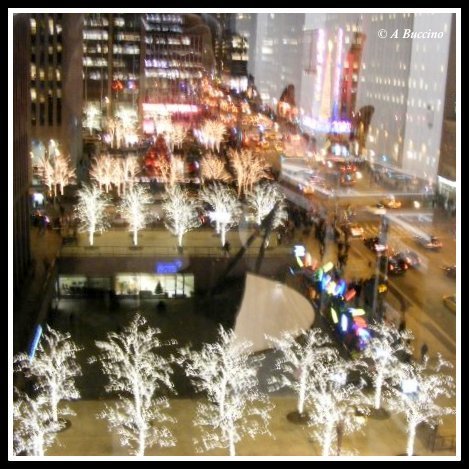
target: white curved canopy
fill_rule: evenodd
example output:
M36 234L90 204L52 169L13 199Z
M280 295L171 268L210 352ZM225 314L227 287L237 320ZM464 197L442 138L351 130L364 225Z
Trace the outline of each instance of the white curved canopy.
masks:
M238 338L248 340L253 343L252 351L256 352L269 348L270 344L265 338L266 334L273 337L279 337L283 331L293 332L310 328L314 321L315 315L314 309L308 300L295 290L279 282L248 273L246 279L245 289L242 303L235 324L234 331Z

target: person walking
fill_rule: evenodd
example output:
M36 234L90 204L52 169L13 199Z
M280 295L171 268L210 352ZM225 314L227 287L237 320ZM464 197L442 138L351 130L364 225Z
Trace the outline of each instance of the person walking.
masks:
M423 363L427 360L428 356L428 347L426 343L423 343L423 344L420 351L421 353L421 358L420 356L421 362L422 363Z

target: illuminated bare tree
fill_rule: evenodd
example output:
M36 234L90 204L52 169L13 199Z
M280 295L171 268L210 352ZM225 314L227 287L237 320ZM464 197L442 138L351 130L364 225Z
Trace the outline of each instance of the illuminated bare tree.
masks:
M59 191L62 196L63 194L63 190L65 186L75 181L75 170L72 166L71 162L70 157L60 154L55 157L54 162L54 176L55 182L59 187Z
M100 130L101 126L100 125L101 111L96 105L92 103L88 103L85 107L84 111L85 117L83 122L83 126L89 129L90 136L92 133L93 128Z
M20 353L14 358L15 370L24 373L26 377L34 377L36 390L46 398L50 411L52 420L57 423L60 415L75 415L70 408L61 406L59 410L59 403L64 400L78 399L80 394L74 383L75 376L81 375L81 369L76 360L76 353L81 350L72 340L69 333L62 333L47 326L42 337L34 357L30 358L26 353Z
M45 455L46 450L52 445L56 437L56 432L62 428L62 424L54 421L52 415L49 404L50 404L48 397L41 393L33 399L27 395L16 390L18 397L13 404L13 417L14 421L13 436L14 455L38 456L41 457Z
M121 108L116 112L116 116L120 121L122 129L122 133L124 138L125 143L127 146L132 143L137 143L136 129L138 121L137 112L135 109Z
M133 234L133 242L134 246L138 246L138 232L146 226L149 220L149 213L147 205L153 202L153 198L146 188L138 185L126 192L120 204L119 209L123 217L129 224L129 229Z
M223 140L225 131L226 131L226 127L221 120L210 121L206 122L208 128L212 143L213 147L214 147L218 153L220 149L220 144Z
M365 369L366 373L371 377L375 391L374 398L374 408L378 411L381 407L383 385L394 386L400 378L402 361L402 354L410 353L410 347L408 344L413 337L410 331L398 331L396 327L382 322L369 327L374 332L368 344L362 353L362 357L368 365Z
M106 119L106 129L109 134L111 141L111 148L114 148L115 140L117 144L116 138L116 135L118 131L118 127L120 123L117 118L113 117L110 117Z
M195 134L201 144L212 151L215 150L219 151L220 143L222 142L226 128L221 120L206 120L202 126L199 130L195 131Z
M232 189L217 182L210 186L204 186L200 192L199 196L201 200L209 204L213 209L209 214L210 219L215 222L216 233L221 235L221 242L222 246L225 246L226 240L226 234L230 228L238 223L240 216L240 204L235 194Z
M232 167L234 171L238 187L238 197L242 194L251 191L254 184L261 181L261 179L271 179L268 170L269 166L262 157L255 155L249 150L244 150L236 151L230 150L229 155Z
M180 157L170 156L169 159L162 157L155 160L154 165L156 170L159 174L162 182L172 187L177 183L183 181L184 177L184 160Z
M193 229L197 228L200 224L197 211L198 203L194 200L190 198L188 191L176 185L167 189L166 196L162 206L162 208L165 214L165 224L169 231L178 237L178 246L181 247L184 234Z
M168 139L168 144L172 152L174 149L174 147L179 148L181 147L185 139L186 135L186 130L184 126L180 124L175 124L170 126L167 133Z
M322 456L328 456L332 453L335 445L337 455L340 455L343 436L361 429L365 422L364 415L368 415L367 398L362 389L362 383L356 384L349 381L349 372L355 364L348 364L335 352L334 356L329 354L326 360L318 361L310 378L307 400L310 419L308 425L314 427L313 436L320 442L322 449Z
M95 180L98 184L100 188L104 186L106 193L109 192L110 187L114 180L115 176L115 163L113 158L109 155L100 155L94 159L90 169L90 177Z
M122 144L125 135L124 126L121 120L122 119L116 119L115 135L116 141L116 146L117 148L121 148Z
M247 193L247 201L249 206L253 209L257 224L260 226L265 217L271 212L277 202L279 204L274 216L272 223L272 229L282 226L287 221L288 217L284 201L285 197L279 188L274 184L267 182L254 186L253 190Z
M56 187L54 171L54 168L50 160L45 156L41 156L38 166L42 171L42 176L44 183L48 188L51 194L55 195Z
M63 188L74 181L75 177L75 169L72 168L70 158L59 153L54 158L40 157L39 166L42 170L44 183L48 186L49 190L55 198L57 194L57 186L59 186L59 191L62 196L63 194Z
M224 182L228 182L232 179L230 175L226 170L224 161L212 153L209 153L202 157L201 164L201 177L202 183L206 180L215 180Z
M452 364L446 361L438 354L435 366L430 365L430 360L426 356L422 363L412 362L400 367L401 375L401 385L397 387L391 387L392 399L388 401L393 411L404 414L407 422L407 431L408 435L407 446L407 456L413 456L416 429L419 424L424 422L432 427L441 422L443 416L455 413L455 409L449 406L443 406L441 401L437 402L442 398L449 398L453 396L455 391L454 380L452 376L439 372L443 368L452 368Z
M111 170L110 179L112 183L117 189L117 194L120 198L121 194L121 188L123 188L125 184L125 174L121 159L113 158L112 157L113 165Z
M257 375L260 362L264 357L250 355L252 343L237 338L232 330L226 332L220 325L218 342L211 344L205 344L200 351L193 351L183 350L181 361L185 363L184 371L188 377L192 379L197 390L204 393L207 397L207 402L198 403L196 417L193 423L202 428L203 434L201 440L193 439L198 451L202 452L217 448L228 448L230 456L236 456L236 445L245 435L253 438L257 435L269 433L267 428L272 408L267 396L259 390Z
M162 447L175 446L175 440L170 430L165 426L165 422L175 422L164 412L169 406L169 400L160 392L164 388L175 391L170 377L173 372L168 359L158 354L158 350L168 344L163 343L158 336L160 331L149 326L144 318L137 314L131 322L121 333L108 332L106 341L95 341L102 354L97 358L109 382L105 390L111 393L118 393L119 399L113 406L107 405L105 410L97 416L107 420L110 430L119 433L121 445L130 447L134 455L143 456L146 450L155 445Z
M309 380L311 375L320 361L330 361L331 357L335 356L335 350L327 346L330 342L321 329L315 328L307 331L301 330L296 333L287 332L283 332L279 338L271 337L267 337L275 349L280 351L282 355L276 361L275 368L281 372L280 376L272 376L270 384L272 390L277 390L285 386L289 387L295 391L298 397L297 404L297 411L299 415L303 415L305 402L307 395Z
M93 247L94 239L94 233L97 231L103 232L109 226L107 218L106 209L108 206L108 199L97 186L85 186L77 192L78 202L75 208L75 212L80 223L79 228L81 232L88 232L89 244Z
M140 171L140 167L137 158L132 156L128 156L120 161L121 171L123 186L123 193L125 194L127 188L132 189L134 185L136 177Z

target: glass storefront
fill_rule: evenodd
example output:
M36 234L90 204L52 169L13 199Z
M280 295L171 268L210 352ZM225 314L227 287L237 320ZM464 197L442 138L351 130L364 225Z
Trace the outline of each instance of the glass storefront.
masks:
M192 297L194 290L194 275L177 273L171 274L124 273L120 274L116 274L114 278L108 277L89 277L77 275L60 275L58 279L58 295L61 297L74 297L78 296L89 297L100 295L112 290L119 296L138 295L149 298L157 298Z
M135 274L123 273L115 275L114 282L114 288L116 295L135 295L140 294L141 296L154 297L189 297L193 295L194 287L194 274L155 274L141 273Z
M89 297L93 297L102 295L111 288L111 279L108 277L89 277L77 275L65 276L60 275L58 279L58 293L60 297L74 297L78 296Z

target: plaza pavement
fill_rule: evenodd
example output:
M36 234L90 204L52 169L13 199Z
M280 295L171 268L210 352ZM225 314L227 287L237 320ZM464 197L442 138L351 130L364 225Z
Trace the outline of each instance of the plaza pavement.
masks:
M72 425L64 431L57 434L57 440L47 452L46 456L130 456L129 448L122 447L115 431L109 431L106 422L96 418L96 414L104 409L105 404L112 405L112 401L97 400L75 402L70 405L77 415L70 418ZM237 445L237 456L307 456L316 457L321 456L321 448L317 441L311 434L311 429L301 424L292 423L286 418L287 414L295 409L295 401L293 397L276 396L271 399L275 405L269 426L272 435L258 435L255 439L245 438ZM358 432L344 437L341 455L345 457L355 456L376 457L388 456L392 457L404 454L406 450L406 440L405 425L402 417L393 415L388 419L379 420L369 418L362 432ZM147 451L146 456L227 456L227 449L218 449L197 453L194 447L194 439L199 437L200 429L192 425L198 399L170 399L171 407L167 411L177 422L168 424L177 441L177 445L169 448L152 447ZM425 441L425 435L419 433L416 439L414 450L417 456L443 457L454 456L454 451L444 450L431 451Z

